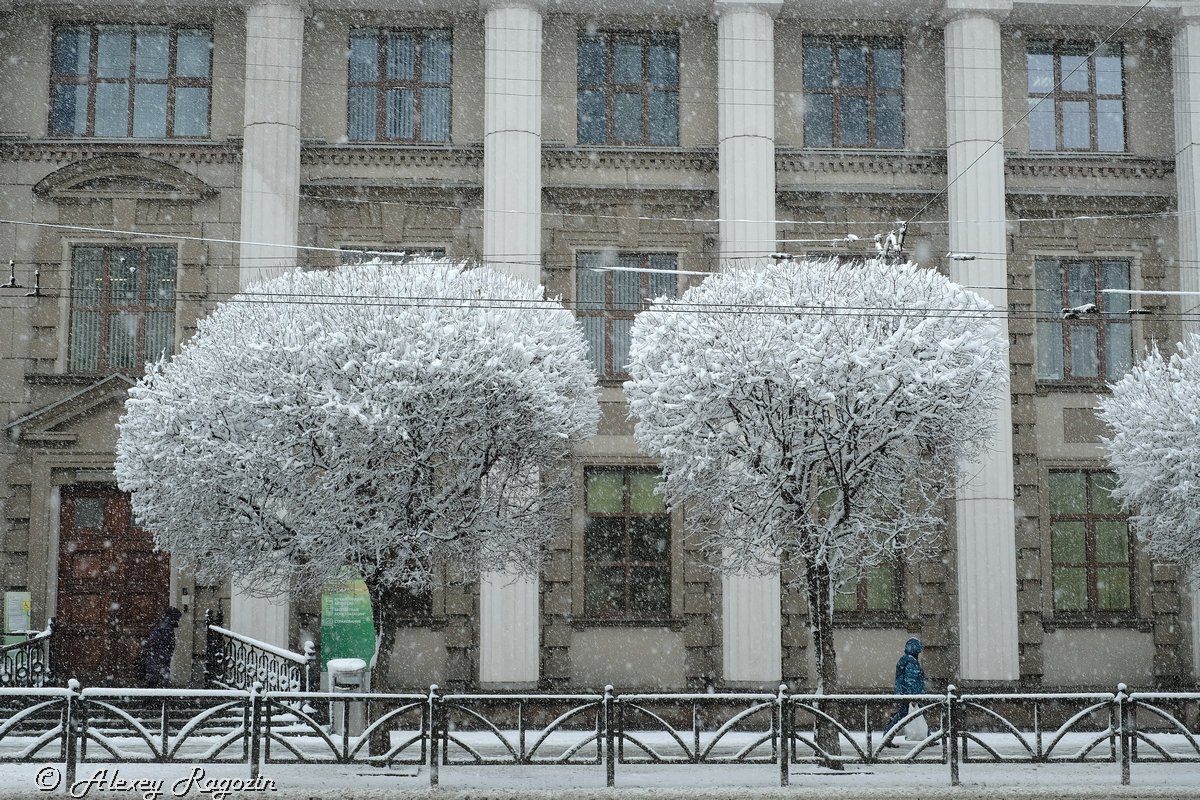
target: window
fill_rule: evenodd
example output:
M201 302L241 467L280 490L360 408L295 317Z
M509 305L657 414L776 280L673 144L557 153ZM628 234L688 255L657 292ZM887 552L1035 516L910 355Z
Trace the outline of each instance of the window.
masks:
M1128 290L1130 286L1129 265L1123 261L1038 259L1035 264L1037 328L1037 358L1038 380L1117 380L1130 368L1132 356L1132 328L1129 316L1129 294L1105 293L1105 289Z
M159 25L75 25L55 27L53 39L50 130L52 134L104 137L134 137L159 138L208 137L211 87L211 31L201 28Z
M449 142L450 138L451 31L446 29L416 30L389 30L361 28L352 30L350 37L349 65L348 138L353 141Z
M670 592L671 520L662 498L654 491L662 479L657 471L612 468L608 469L590 469L586 472L585 503L587 518L584 536L584 605L586 615L597 617L664 617L670 614Z
M576 307L597 373L603 377L614 378L624 376L628 362L631 330L634 316L643 309L646 301L661 297L676 297L676 256L672 254L620 254L615 257L597 252L586 252L577 255L577 284ZM667 270L671 272L626 271L627 270Z
M1116 152L1125 151L1122 45L1053 41L1030 41L1027 49L1029 146L1031 150L1058 151L1066 150Z
M803 38L803 80L805 93L804 138L806 147L851 147L900 148L904 147L902 48L898 39L847 39L813 36Z
M594 35L580 35L578 43L577 81L578 143L584 144L678 145L679 92L678 37L672 34L622 33L601 33Z
M69 360L69 370L78 372L141 371L145 363L173 350L176 283L176 253L174 248L78 246L73 249Z
M1053 602L1055 611L1072 612L1126 611L1131 610L1131 546L1128 523L1119 503L1110 493L1115 484L1114 473L1097 471L1050 471L1049 476L1049 508L1052 534Z
M899 597L900 576L898 566L889 564L865 568L861 573L853 568L843 570L840 583L834 597L833 608L836 613L857 613L892 612L900 610Z

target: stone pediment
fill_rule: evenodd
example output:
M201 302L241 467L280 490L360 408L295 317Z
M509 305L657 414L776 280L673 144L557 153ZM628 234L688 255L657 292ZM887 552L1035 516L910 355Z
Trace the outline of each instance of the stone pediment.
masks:
M94 198L127 198L195 202L213 194L215 190L197 177L170 164L139 156L101 156L70 164L45 177L34 186L34 193L54 199Z
M116 374L104 378L87 387L47 405L6 425L5 432L12 441L35 447L74 444L79 438L79 434L72 429L76 424L94 416L115 404L120 405L124 403L135 380L124 375Z

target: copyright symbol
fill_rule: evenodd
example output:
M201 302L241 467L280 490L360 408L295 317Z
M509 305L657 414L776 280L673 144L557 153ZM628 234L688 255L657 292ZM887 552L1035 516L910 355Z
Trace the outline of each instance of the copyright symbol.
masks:
M38 789L44 792L57 789L61 781L61 774L58 768L51 766L45 766L38 771L35 777L34 782Z

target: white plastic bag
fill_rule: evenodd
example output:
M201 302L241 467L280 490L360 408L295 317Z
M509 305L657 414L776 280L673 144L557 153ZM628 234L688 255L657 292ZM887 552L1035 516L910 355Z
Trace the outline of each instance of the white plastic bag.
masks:
M905 725L902 732L904 737L907 741L923 741L928 735L928 725L923 713L919 714ZM913 702L909 706L909 714L917 713L920 707L919 703Z

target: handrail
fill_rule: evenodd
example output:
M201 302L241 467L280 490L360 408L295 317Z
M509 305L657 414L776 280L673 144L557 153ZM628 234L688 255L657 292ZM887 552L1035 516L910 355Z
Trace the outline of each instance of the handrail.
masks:
M288 650L228 629L215 624L207 626L213 631L226 637L240 641L253 647L299 664L305 664L308 659L306 655ZM311 645L311 641L305 644Z
M268 690L309 691L317 688L317 661L315 647L311 641L305 643L304 653L297 653L222 627L220 616L206 611L205 682L214 687L247 690L258 683Z
M53 632L54 625L52 618L43 631L12 631L5 635L25 635L25 640L6 645L0 645L0 686L29 687L42 687L51 681Z

